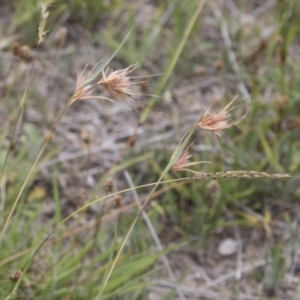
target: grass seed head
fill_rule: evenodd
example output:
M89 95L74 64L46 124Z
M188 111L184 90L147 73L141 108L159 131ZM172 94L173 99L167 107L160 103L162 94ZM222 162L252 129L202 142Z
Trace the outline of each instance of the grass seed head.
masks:
M203 116L197 125L201 128L209 131L213 131L217 136L221 137L222 133L222 129L223 130L238 124L246 115L247 113L237 121L231 121L230 107L233 102L234 102L236 98L234 98L229 104L220 111L217 113L210 113L208 108L205 112Z
M49 141L50 143L53 139L53 134L54 136L53 132L52 132L49 130L48 130L44 132L43 136L44 140L48 142Z
M11 51L14 56L19 56L19 51L21 46L20 45L18 42L14 42L11 46Z
M17 282L21 276L22 274L23 273L19 270L17 271L16 271L9 276L9 279L13 282Z
M192 143L185 149L177 160L170 169L174 171L174 172L179 171L187 171L193 173L197 175L200 173L191 169L189 168L191 167L199 164L206 163L211 163L207 161L204 161L190 162L190 158L193 156L189 153L189 148L191 147L193 143Z
M213 195L217 193L220 189L220 186L217 180L213 179L214 180L209 181L207 185L206 186L206 190L208 194Z
M134 82L131 82L131 77L127 76L134 70L139 67L139 64L135 64L123 69L118 70L114 71L109 69L102 71L102 79L97 83L105 90L114 98L118 100L121 100L126 98L132 95L132 93L131 86L135 84Z
M73 94L71 103L72 103L78 100L85 100L92 99L95 97L92 95L93 89L93 85L91 84L87 84L88 81L90 76L84 71L80 73L78 73L77 78L75 90L74 94Z
M49 11L47 11L47 5L43 4L42 5L41 12L40 25L39 23L38 34L38 45L43 41L46 33L45 29L46 23L49 13Z
M190 163L190 158L193 156L189 153L188 149L186 149L177 160L172 167L172 170L177 171L179 171L185 169Z
M116 208L118 208L122 206L123 199L120 195L116 195L114 198L114 203Z
M32 57L31 48L29 46L25 45L24 45L20 47L18 51L18 55L20 58L22 60L26 62L27 62L31 61Z
M104 188L106 194L107 192L107 194L112 192L115 186L115 184L113 180L111 179L110 179L105 183Z

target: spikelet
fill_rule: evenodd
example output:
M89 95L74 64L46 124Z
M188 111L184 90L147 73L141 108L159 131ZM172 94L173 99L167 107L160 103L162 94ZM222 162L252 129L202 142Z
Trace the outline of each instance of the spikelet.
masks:
M233 110L230 107L236 99L236 96L229 104L220 111L217 113L210 113L208 108L204 113L204 114L198 124L199 127L206 130L211 131L213 131L217 136L221 137L222 133L223 130L231 127L238 124L246 117L247 113L238 120L235 121L231 121L231 117L230 110Z
M131 76L127 76L137 68L139 67L139 64L135 64L130 66L124 69L116 70L115 71L108 69L104 71L103 69L102 72L102 79L97 83L100 85L110 94L110 96L118 100L122 100L123 99L131 96L132 92L131 87L136 84L138 83L134 82L131 82Z
M189 148L191 147L193 143L192 143L183 151L181 155L173 165L170 169L176 172L179 171L187 171L193 173L197 175L203 173L200 173L189 168L192 166L193 166L204 163L212 163L207 161L190 162L190 158L193 156L189 153Z
M47 5L43 4L42 5L41 12L41 16L38 31L38 46L43 41L46 33L45 28L46 23L49 13L49 11L47 11Z

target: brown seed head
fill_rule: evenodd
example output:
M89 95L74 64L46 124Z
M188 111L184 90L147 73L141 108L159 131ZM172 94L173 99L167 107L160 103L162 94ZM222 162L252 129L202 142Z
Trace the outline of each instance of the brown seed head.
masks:
M113 190L115 185L113 180L111 179L110 179L105 183L104 188L105 192L107 193L111 193Z
M224 64L222 60L218 60L214 61L214 68L217 70L223 70L224 68Z
M173 165L170 169L176 172L177 171L188 171L190 172L198 175L200 173L191 169L189 168L191 167L199 164L206 163L211 163L207 161L204 161L190 162L190 158L193 156L189 153L189 148L191 147L193 143L192 143L183 151L181 155Z
M29 46L25 45L24 45L19 48L18 53L19 56L22 60L27 62L31 60L32 58L31 50Z
M131 86L135 84L136 83L131 82L131 77L127 76L134 70L139 67L139 64L135 64L123 69L122 69L114 71L110 71L110 69L108 69L104 71L102 71L102 79L97 83L102 86L104 90L106 90L110 95L118 100L122 100L122 99L126 98L132 94Z
M19 56L20 44L18 42L14 42L11 46L11 51L14 56Z
M89 74L85 74L87 73L84 71L80 73L78 73L77 78L76 84L75 91L74 95L73 95L71 103L75 102L77 100L84 100L91 99L95 98L92 96L93 89L93 85L91 84L86 84L86 83L89 79Z
M221 136L221 131L228 128L238 124L246 115L247 113L241 118L239 120L235 121L230 121L231 119L231 114L229 113L231 104L235 101L235 97L230 103L219 112L218 113L210 114L208 108L205 112L203 116L198 124L199 127L206 130L213 131L217 136Z
M121 206L122 204L123 199L120 195L116 195L114 198L115 207L117 207L117 208Z
M228 122L231 116L227 111L220 111L219 113L211 114L210 114L208 110L204 113L204 115L202 119L198 124L198 126L202 128L211 131L215 131L216 135L221 136L221 130L225 129L231 126L231 123Z
M181 155L172 167L172 170L177 171L182 170L189 166L190 162L189 161L192 156L189 152L187 148Z
M83 126L81 129L81 133L80 136L84 143L86 144L90 144L91 142L91 137L89 132L87 128L85 127L87 126Z
M61 48L65 45L68 33L68 31L67 27L62 26L60 27L59 27L55 34L53 39L53 43L56 47Z
M21 276L22 274L23 273L19 270L17 271L16 271L9 276L9 279L13 282L17 282Z
M50 131L48 130L44 132L43 137L45 141L47 141L51 142L53 138L53 133Z
M211 182L210 180L206 186L206 189L209 194L212 195L216 193L220 188L220 186L217 180L211 180Z

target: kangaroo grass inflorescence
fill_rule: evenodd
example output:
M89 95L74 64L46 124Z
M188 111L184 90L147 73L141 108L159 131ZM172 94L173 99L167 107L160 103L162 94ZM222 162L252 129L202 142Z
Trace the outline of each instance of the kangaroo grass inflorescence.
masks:
M127 233L108 271L98 295L102 294L106 286L124 248L137 221L147 206L157 188L162 182L165 174L171 170L176 172L181 171L186 171L191 173L195 176L188 178L196 181L208 178L218 179L223 178L254 178L271 179L275 180L290 178L291 174L270 174L265 172L247 171L230 171L207 173L193 170L191 167L204 163L210 163L212 162L202 161L193 162L189 160L193 157L189 151L193 143L189 143L194 131L201 129L212 131L220 138L222 131L239 123L245 116L245 115L237 121L230 121L231 116L228 109L235 99L234 99L218 113L214 114L210 114L207 109L201 119L196 124L192 126L174 152L168 164L165 168L157 182L153 183L153 188L144 202ZM102 96L94 94L96 85L100 85L113 97L119 101L132 94L131 87L134 84L127 75L139 66L136 64L124 69L114 71L108 74L108 69L104 72L102 67L102 69L93 73L93 70L89 72L84 71L78 74L74 93L68 101L58 118L52 131L53 132L69 106L76 101L96 99L113 100ZM50 139L46 139L45 143L33 164L31 169L21 188L17 198L2 230L1 237L5 233L13 214L15 208L21 196L28 179L33 171L47 144ZM16 291L27 271L35 256L50 236L52 232L48 236L37 248L15 285L11 295ZM96 202L102 201L105 197L92 201L92 202L77 210L60 223L57 228L66 222L71 217L80 211ZM99 79L100 74L103 78Z
M221 137L221 134L222 130L226 129L238 124L246 117L247 113L239 119L235 121L231 121L231 116L230 112L233 108L230 109L230 107L236 99L236 96L231 102L220 111L217 113L210 113L208 108L205 112L203 116L197 125L201 128L209 131L213 131L217 136Z
M117 70L113 71L108 68L104 71L103 69L102 72L102 77L100 81L98 81L98 84L102 86L104 90L108 92L110 96L118 100L122 100L126 98L131 96L133 93L131 89L131 86L135 84L139 84L142 82L132 82L130 77L128 75L140 66L137 62L136 64L130 66L124 69Z
M11 299L16 293L24 277L35 257L52 233L63 225L74 216L92 205L111 197L115 201L117 206L122 206L122 201L121 194L130 191L136 190L142 187L151 187L151 191L147 195L143 203L139 204L138 212L135 217L125 236L118 247L111 250L111 262L105 266L106 271L102 273L103 283L99 289L97 299L101 297L121 256L123 250L140 217L144 214L148 204L153 198L158 187L162 184L174 183L180 181L196 181L208 179L239 178L275 180L279 180L291 178L292 174L287 174L260 172L253 170L235 170L215 172L205 172L193 169L204 163L214 164L213 162L205 161L192 161L191 147L195 142L191 141L193 134L196 130L210 131L222 139L223 131L233 126L237 125L247 116L247 112L242 116L236 120L232 120L231 110L235 107L231 107L237 98L235 98L217 113L211 113L207 108L200 119L189 128L170 157L168 164L163 168L158 179L153 183L148 183L142 186L136 186L117 192L113 192L113 185L108 186L107 190L109 194L83 205L78 209L70 214L55 227L39 244L25 265L22 271L18 271L12 274L10 278L14 284L11 293L4 299ZM121 101L134 95L133 89L135 85L142 82L132 81L131 73L139 67L139 64L134 64L122 69L112 71L107 65L115 55L99 68L100 63L95 66L91 71L87 71L87 66L77 76L74 91L52 126L51 130L33 163L6 218L0 234L0 242L3 243L3 237L8 232L8 228L14 221L14 215L16 208L20 201L30 177L34 171L43 153L53 134L70 105L78 101L84 101L96 99L114 101L116 100ZM43 41L45 33L45 26L48 15L47 8L43 6L39 32L38 45ZM178 172L186 172L191 173L190 177L169 180L165 180L165 177L170 175L169 171ZM99 88L108 93L110 98L98 93ZM180 299L185 299L179 288L179 295Z
M245 117L247 113L237 121L229 121L231 116L229 113L229 108L236 98L235 98L217 114L209 114L207 109L203 116L185 135L173 154L168 164L163 171L160 177L150 192L138 214L134 220L116 256L105 281L103 289L104 289L123 250L125 245L129 238L138 219L151 199L153 194L165 175L169 170L178 171L187 171L197 175L190 179L201 180L208 178L212 179L229 178L255 178L279 180L293 177L289 174L270 174L265 172L247 171L229 171L208 173L195 171L189 168L202 163L211 163L209 162L190 162L191 155L188 150L190 147L185 148L189 142L194 131L199 127L206 130L213 131L216 135L221 136L221 131L236 125Z

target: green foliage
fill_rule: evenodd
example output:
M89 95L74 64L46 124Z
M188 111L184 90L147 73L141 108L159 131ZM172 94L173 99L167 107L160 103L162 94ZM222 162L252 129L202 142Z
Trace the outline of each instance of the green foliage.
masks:
M118 51L118 60L126 63L145 62L148 70L160 70L164 75L151 81L151 93L161 95L166 90L172 90L194 75L199 84L207 79L195 75L195 66L200 63L214 80L212 89L225 89L229 99L222 99L221 108L240 92L237 86L226 87L228 77L239 76L254 97L250 103L240 100L232 113L234 118L247 112L246 117L237 126L227 129L220 139L194 128L181 137L182 127L186 128L186 119L178 120L175 102L171 103L172 118L177 136L171 142L167 141L165 151L150 148L119 154L122 159L114 161L110 169L102 174L87 199L66 216L62 204L62 192L59 177L61 165L54 165L50 181L42 187L42 196L30 197L38 184L44 180L38 167L33 170L19 200L15 202L27 175L44 143L42 128L47 128L52 120L47 114L47 100L29 89L23 99L17 83L22 82L22 61L13 71L18 79L14 81L2 70L1 77L5 78L6 88L3 93L2 111L13 117L13 122L5 122L1 127L0 141L3 146L0 151L2 185L0 208L1 216L0 225L8 228L1 240L0 263L0 298L5 299L13 290L15 299L138 299L145 299L152 279L158 270L155 263L164 254L174 249L168 248L162 252L148 251L154 243L135 209L133 215L126 211L115 215L113 220L89 224L89 206L105 203L106 199L101 196L106 180L125 169L130 171L137 185L154 183L141 189L150 205L147 211L159 235L167 242L189 241L196 236L196 249L203 251L213 243L216 233L237 228L263 231L267 238L261 242L267 245L266 264L263 274L252 272L259 285L262 281L267 294L276 294L286 271L287 258L283 257L282 236L270 246L267 236L271 233L273 218L281 218L269 206L270 199L282 204L292 205L300 199L299 178L283 181L235 178L192 180L188 182L175 181L176 175L169 170L192 140L197 146L205 144L210 149L198 152L192 150L194 161L211 161L209 165L193 166L193 170L200 172L220 172L228 170L252 170L258 172L293 173L298 175L300 168L299 117L300 107L299 102L300 58L292 52L299 47L299 21L300 11L298 1L279 1L267 17L279 26L258 51L248 47L249 41L262 39L260 29L255 27L248 32L241 20L235 22L231 13L224 9L224 19L229 26L230 36L241 74L235 74L222 40L215 41L218 29L217 22L203 24L198 1L188 1L189 5L179 1L152 3L154 12L146 27L135 23L138 10L135 2L79 0L47 1L50 15L46 30L52 30L55 26L79 24L87 29L99 48L106 46L106 51ZM10 27L20 33L21 41L35 46L39 24L41 0L16 0L13 6L13 15ZM291 233L288 258L300 244L290 216L283 220ZM150 114L154 114L159 99L153 97L138 117L140 126L145 124ZM33 106L42 112L41 128L27 120L24 108ZM51 57L51 64L56 61L59 72L64 75L77 59L73 54L57 61ZM52 143L39 163L47 161L60 151L59 146ZM46 201L54 205L53 217L47 219L42 212ZM8 278L18 270L23 270L20 282ZM224 70L217 70L214 61L224 59ZM206 30L213 30L212 39L199 36ZM120 39L131 31L128 38L120 49ZM38 69L50 66L37 59ZM169 145L179 145L173 153ZM190 172L181 172L179 176L190 176ZM105 122L111 122L110 117L102 116ZM97 218L102 218L103 211L97 212ZM205 14L212 14L209 8L205 7ZM188 94L178 100L186 101ZM236 284L237 295L241 287ZM31 98L39 100L30 103Z
M41 5L44 4L48 5L48 9L50 12L49 19L47 22L47 28L52 28L61 22L61 17L65 23L66 20L71 23L79 23L90 30L95 30L103 17L108 13L120 6L120 0L114 0L107 1L103 0L98 1L88 0L64 0L60 1L56 0L50 0L46 1L40 0L31 0L27 1L17 0L14 3L14 12L11 27L15 27L20 34L22 42L31 45L36 45L40 17ZM59 25L64 25L63 23Z

